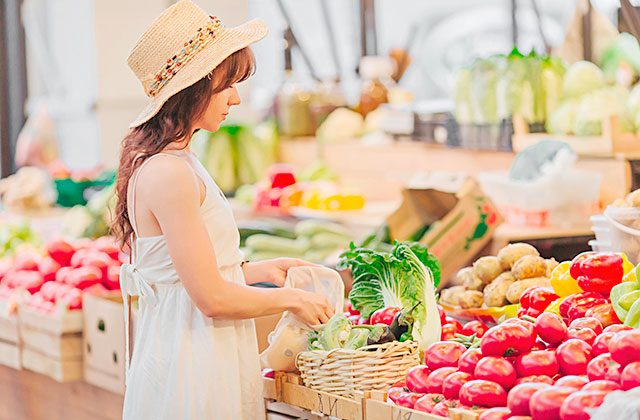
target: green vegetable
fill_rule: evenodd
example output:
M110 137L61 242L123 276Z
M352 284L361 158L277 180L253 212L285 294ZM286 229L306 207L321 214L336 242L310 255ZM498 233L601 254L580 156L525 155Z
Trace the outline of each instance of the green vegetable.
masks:
M347 238L351 236L349 232L343 227L337 224L307 219L309 220L303 220L297 223L294 230L297 236L304 236L311 237L321 233L328 233Z
M435 289L437 282L431 268L439 274L440 270L436 259L428 253L423 245L396 242L391 253L381 252L366 248L358 248L351 244L350 249L343 253L338 264L338 269L351 269L354 280L352 290L349 297L354 308L360 311L363 317L368 318L378 309L385 307L411 308L422 302L412 313L415 320L412 333L422 348L439 339L440 331L440 323L435 298Z
M618 81L618 74L621 69L629 69L629 80L635 77L640 70L640 46L637 39L632 35L628 33L622 33L617 36L615 40L608 48L603 51L600 63L606 78L609 82L614 83Z
M301 254L308 250L310 245L309 241L304 238L293 239L283 238L273 236L264 234L257 234L251 236L246 239L246 246L255 251L263 251L281 253L284 255L291 254Z
M634 126L633 121L627 109L628 93L624 88L618 86L599 89L586 95L580 101L576 113L574 131L576 135L581 136L600 135L603 131L603 120L613 115L618 116L618 122L622 132L634 132Z
M369 334L369 330L365 328L353 327L349 333L349 337L346 342L343 346L344 349L356 350L367 345Z
M404 332L400 337L398 341L402 342L409 341L413 340L413 337L410 332Z
M562 89L564 97L580 97L586 94L594 91L605 86L605 78L601 69L596 65L587 61L578 61L569 67L564 77Z
M610 293L610 299L614 310L619 319L624 322L626 317L629 311L620 305L620 299L628 293L632 292L637 289L637 285L633 282L623 282L613 287Z
M412 314L416 307L422 303L420 301L410 309L404 309L399 312L395 315L393 320L390 326L391 333L396 337L400 337L409 331L410 328L412 328L414 321Z
M618 304L624 309L628 311L629 311L632 306L636 301L640 299L640 290L634 290L625 294L618 300Z
M341 314L335 314L323 327L318 338L319 343L322 349L329 351L334 349L343 347L350 335L352 325L348 318Z

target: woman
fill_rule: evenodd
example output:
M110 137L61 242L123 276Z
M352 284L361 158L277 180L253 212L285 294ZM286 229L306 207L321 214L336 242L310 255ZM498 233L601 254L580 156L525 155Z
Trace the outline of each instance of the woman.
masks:
M246 264L239 249L239 236L230 207L219 189L189 149L191 135L199 129L217 130L232 106L240 103L235 84L248 78L254 71L253 55L247 46L267 35L267 29L261 21L252 21L235 28L224 28L217 18L209 16L189 0L183 0L170 7L157 18L132 50L128 62L142 84L151 102L131 126L132 130L123 141L117 183L118 199L114 232L124 246L132 249L132 264L125 264L121 272L122 296L139 295L140 313L137 322L135 343L128 366L123 419L142 419L258 419L264 417L256 339L253 318L289 310L311 325L325 323L333 311L322 296L293 289L258 289L246 285L266 280L282 287L288 268L306 264L295 259L282 259Z

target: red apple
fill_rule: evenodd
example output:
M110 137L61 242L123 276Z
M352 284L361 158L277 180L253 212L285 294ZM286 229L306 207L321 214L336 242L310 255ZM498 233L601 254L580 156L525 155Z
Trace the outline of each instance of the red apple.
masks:
M72 245L67 242L63 240L55 240L48 243L46 247L46 250L49 256L59 264L62 266L66 266L70 265L72 257L75 253L75 249Z

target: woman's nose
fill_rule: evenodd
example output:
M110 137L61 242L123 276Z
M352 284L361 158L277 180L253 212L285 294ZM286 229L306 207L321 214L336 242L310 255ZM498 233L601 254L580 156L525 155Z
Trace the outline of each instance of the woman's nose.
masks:
M238 105L241 103L241 100L238 93L237 89L235 85L234 84L231 88L231 94L229 98L228 103L229 106Z

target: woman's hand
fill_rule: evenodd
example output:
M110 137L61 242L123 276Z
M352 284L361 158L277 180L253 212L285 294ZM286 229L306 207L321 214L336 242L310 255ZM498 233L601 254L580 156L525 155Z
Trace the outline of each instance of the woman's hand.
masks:
M247 284L252 284L260 282L267 282L272 283L279 287L283 286L289 269L293 267L310 266L316 266L316 265L299 259L291 258L278 258L256 262L250 262L243 265L243 270Z
M283 289L291 294L287 297L289 300L288 306L290 311L298 317L309 326L315 326L326 323L332 317L335 312L325 297L319 294L305 291L298 289Z

